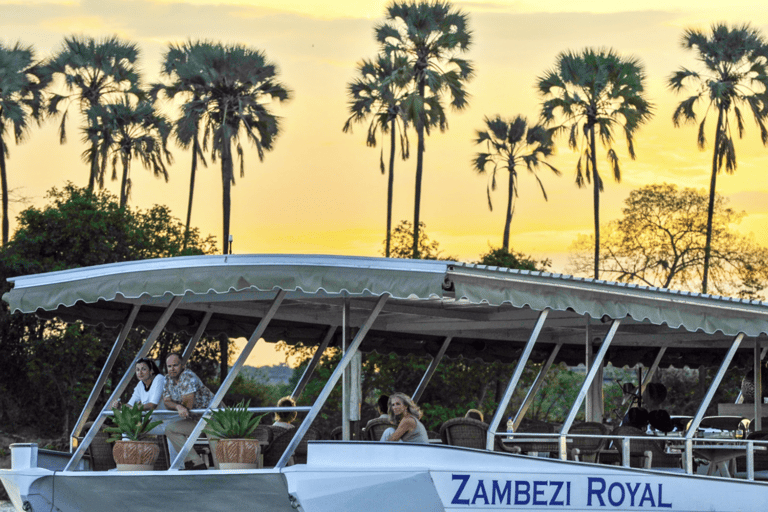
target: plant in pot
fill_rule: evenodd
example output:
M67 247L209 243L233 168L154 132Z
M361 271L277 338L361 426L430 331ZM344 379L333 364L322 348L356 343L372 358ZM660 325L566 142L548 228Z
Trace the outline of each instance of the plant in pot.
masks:
M114 426L105 427L104 431L111 434L108 443L114 442L113 455L118 470L124 471L139 470L151 470L159 454L160 447L156 441L146 439L150 431L163 422L158 420L152 421L152 410L144 410L142 403L137 403L132 406L126 404L113 408L114 415L113 420Z
M260 442L251 436L265 414L257 416L248 410L250 403L241 401L233 407L226 407L212 412L204 432L208 435L217 460L220 469L254 469L259 467Z

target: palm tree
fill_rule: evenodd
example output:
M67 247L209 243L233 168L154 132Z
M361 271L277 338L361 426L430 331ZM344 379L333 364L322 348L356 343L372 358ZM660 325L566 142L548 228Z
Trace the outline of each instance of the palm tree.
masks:
M473 64L459 56L468 50L471 43L471 33L468 28L468 15L459 10L453 9L450 3L437 0L432 2L394 2L387 7L385 22L375 28L376 38L386 53L393 53L406 57L416 91L405 100L404 105L408 118L415 122L417 134L417 159L414 212L413 258L419 258L419 246L421 187L423 171L424 137L431 126L438 126L442 132L448 127L442 102L444 94L449 93L451 97L450 106L459 111L467 106L468 95L464 88L465 83L473 77Z
M694 94L681 102L673 113L673 122L676 127L682 122L696 122L694 107L699 101L706 104L705 112L699 124L697 142L700 150L706 147L705 125L709 111L717 112L709 194L709 200L702 286L702 293L707 293L707 288L712 240L712 228L716 191L716 176L724 167L727 174L732 174L737 166L734 143L730 121L731 117L735 118L740 139L744 131L742 107L748 109L759 126L762 143L768 146L768 131L764 123L768 117L768 75L766 67L768 56L768 45L758 30L752 28L747 24L731 28L724 24L714 24L709 35L699 30L691 29L684 31L681 45L687 49L695 49L705 69L702 73L683 68L673 74L668 82L673 91L680 93L689 83L695 90Z
M407 96L406 86L410 80L407 70L407 60L402 56L380 53L375 60L364 60L358 67L359 76L348 85L350 115L343 128L344 132L351 131L352 124L365 122L370 116L366 142L369 147L375 147L377 143L376 135L378 131L390 134L390 147L387 204L387 220L385 250L385 257L390 257L392 208L393 198L394 173L397 133L399 128L401 153L403 160L408 158L409 148L406 130L408 123L402 103ZM382 148L380 159L380 172L385 173L384 161Z
M626 139L630 158L635 159L634 134L639 126L651 118L653 107L645 98L645 76L642 65L636 58L622 58L612 50L585 49L581 53L565 52L558 55L555 68L537 79L537 86L544 99L541 116L547 126L555 125L557 116L562 117L562 124L554 126L553 133L567 133L569 148L581 152L577 163L576 185L582 187L591 182L593 187L595 243L594 279L599 279L599 249L600 245L599 196L603 189L603 183L597 168L596 140L598 136L604 148L615 180L620 183L621 173L619 158L612 146L615 131L622 130Z
M8 197L8 179L5 159L8 154L7 136L12 132L16 143L22 142L27 135L31 119L40 120L42 116L43 92L50 82L50 77L35 59L34 51L31 46L24 47L18 42L12 47L4 46L0 41L0 184L2 196L2 242L4 247L9 240Z
M192 156L189 193L183 247L186 248L189 236L198 157L206 167L207 165L200 141L201 124L205 106L205 85L201 79L201 69L193 66L179 66L198 58L199 54L210 49L211 43L198 41L189 42L179 46L171 44L163 59L161 74L167 81L163 83L153 84L150 89L150 97L157 99L161 93L169 100L182 102L182 113L173 124L173 131L180 146L185 149L192 147ZM187 73L180 75L180 70Z
M121 101L101 106L95 106L89 113L89 125L100 131L94 139L99 140L99 148L100 160L105 163L110 153L112 158L112 181L118 180L117 167L118 160L122 167L122 176L120 186L120 208L125 207L131 192L132 184L130 176L130 166L133 158L139 159L145 168L151 170L156 177L162 177L168 182L168 173L163 160L172 163L171 153L167 150L167 140L171 131L171 124L166 118L156 113L151 103L145 100L134 105L126 97Z
M195 90L199 95L189 108L191 125L199 122L203 132L203 141L210 140L213 159L220 158L223 190L223 254L229 253L228 241L230 230L231 186L234 182L232 145L240 158L240 176L244 175L244 153L240 140L241 134L255 145L260 160L263 161L265 151L271 150L275 139L280 133L279 119L266 106L274 100L281 102L290 100L291 92L277 80L278 71L275 65L267 60L266 55L261 51L238 45L204 44L194 53L194 58L180 59L174 64L176 73L181 77L194 77Z
M99 40L89 37L72 36L65 38L62 49L52 57L47 66L49 72L61 79L56 82L67 94L53 93L49 99L48 112L53 115L62 115L59 130L61 144L66 142L66 124L68 109L72 102L78 105L78 113L84 117L87 122L95 118L88 113L94 107L108 103L119 101L127 94L133 100L140 100L145 96L139 85L140 78L136 66L140 54L137 45L123 41L115 37ZM88 189L92 191L97 181L102 187L104 176L99 173L104 167L99 160L98 140L91 138L86 141L91 145L88 153L90 168ZM86 124L82 129L92 137L100 132L96 127ZM62 101L66 106L60 108Z
M550 134L546 128L539 124L529 126L527 119L519 115L509 122L498 115L492 119L485 118L486 130L477 132L476 144L486 144L488 152L478 153L473 161L473 169L480 174L485 174L487 165L492 164L489 183L487 187L488 207L492 211L491 191L496 189L496 172L503 169L509 172L508 198L502 248L507 252L509 251L510 226L514 210L514 201L518 194L517 186L518 180L517 168L524 165L535 177L546 201L547 197L543 184L536 173L540 164L547 166L559 177L560 171L544 160L553 154L553 143Z

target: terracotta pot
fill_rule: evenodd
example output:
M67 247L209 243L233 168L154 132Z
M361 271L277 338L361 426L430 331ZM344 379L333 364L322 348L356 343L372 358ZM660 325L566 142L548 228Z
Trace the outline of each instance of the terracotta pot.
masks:
M119 471L127 471L152 470L155 462L158 457L160 448L155 441L141 441L119 440L114 443L113 452L113 456Z
M258 439L221 439L217 441L216 452L216 456L220 469L255 469L259 467L260 445Z

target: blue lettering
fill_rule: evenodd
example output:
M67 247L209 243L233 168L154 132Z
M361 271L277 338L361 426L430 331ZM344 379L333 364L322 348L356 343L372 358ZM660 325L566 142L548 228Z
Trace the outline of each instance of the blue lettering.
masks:
M625 493L624 488L622 484L617 482L613 482L609 487L608 492L608 499L612 506L618 506L622 504L625 498ZM613 499L613 490L617 488L620 492L620 499L616 500Z
M477 486L475 493L472 500L473 506L479 498L483 499L485 506L489 504L487 493L484 486L483 480L479 480Z
M638 506L643 508L645 500L650 501L651 507L655 507L656 505L653 498L650 484L646 482L642 497Z
M541 500L537 498L544 495L545 489L539 489L540 485L546 487L548 483L547 481L534 481L533 501L532 505L547 505L546 499Z
M571 501L570 496L571 496L570 492L571 488L571 483L569 480L567 483L567 492L566 497L567 495L567 501L566 505L569 506L571 505Z
M658 507L665 508L672 508L672 504L670 503L663 503L662 499L662 484L659 484L658 499Z
M602 497L602 493L605 492L606 484L605 480L602 478L592 477L588 477L588 497L587 506L592 507L592 498L594 494L600 502L600 506L604 507L605 503ZM595 488L592 484L598 484L601 486L599 488Z
M460 499L461 494L463 491L471 475L452 474L452 480L461 480L461 483L458 489L451 502L452 504L465 505L469 505L469 499Z
M500 489L497 480L492 480L492 492L491 503L495 505L497 495L499 500L498 503L503 505L505 494L506 496L506 504L510 506L511 496L511 481L507 480L503 489Z
M563 500L557 500L560 492L563 486L564 482L550 481L549 484L556 486L552 497L549 503L550 506L562 506L565 504Z
M527 505L530 501L530 483L526 481L515 481L515 505ZM521 496L524 497L524 500L521 499Z
M640 486L640 483L635 484L635 486L633 490L631 483L627 483L626 485L631 497L631 506L635 507L635 497Z

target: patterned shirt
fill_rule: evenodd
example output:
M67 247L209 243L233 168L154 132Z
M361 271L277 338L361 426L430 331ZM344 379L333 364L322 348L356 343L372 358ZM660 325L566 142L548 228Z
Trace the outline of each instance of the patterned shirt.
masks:
M185 369L180 375L178 381L175 382L171 377L166 377L163 392L163 398L172 400L177 403L181 403L183 395L194 393L194 399L192 409L204 409L208 407L213 398L213 394L191 370Z

